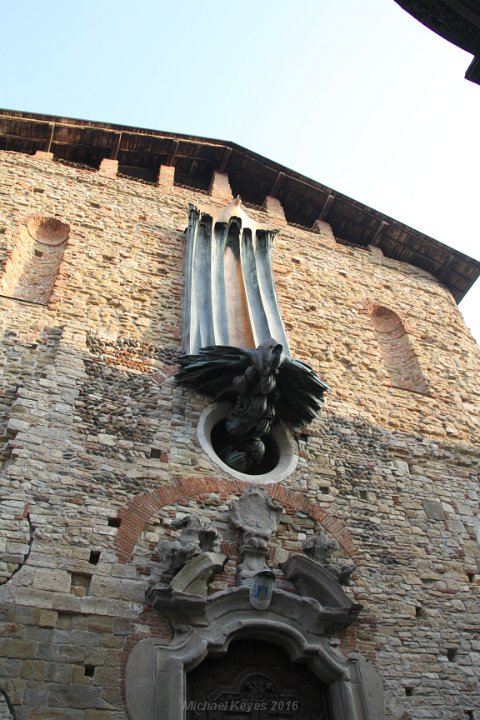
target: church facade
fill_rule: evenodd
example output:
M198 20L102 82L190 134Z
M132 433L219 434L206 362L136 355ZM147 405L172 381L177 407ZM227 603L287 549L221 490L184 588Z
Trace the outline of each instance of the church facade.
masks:
M17 720L292 719L474 720L480 704L480 514L478 488L480 429L480 353L456 305L480 274L480 263L356 201L233 144L152 131L7 111L0 113L1 396L0 543L0 718ZM305 404L301 389L288 392L279 380L288 363L304 368L328 387L311 422L296 424L297 415L277 404L261 459L247 466L226 450L231 404L252 375L265 367L253 351L272 337L281 350L268 382L276 404L279 393ZM204 345L246 348L243 363L212 396L177 380L181 352L197 353Z

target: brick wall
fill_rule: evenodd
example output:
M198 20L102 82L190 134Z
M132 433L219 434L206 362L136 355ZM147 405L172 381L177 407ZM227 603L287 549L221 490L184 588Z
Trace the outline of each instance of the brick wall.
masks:
M210 195L174 185L168 167L155 185L12 153L2 153L0 173L0 253L5 281L30 217L57 218L70 228L50 298L42 305L13 298L3 284L0 320L2 467L0 477L0 557L4 583L0 589L0 690L6 692L18 720L126 720L122 675L128 650L138 638L159 634L168 639L169 626L144 604L157 539L169 532L168 520L176 512L193 511L217 523L231 560L214 588L232 585L239 539L225 519L227 503L246 488L212 464L199 445L196 426L207 401L172 381L182 334L183 265L188 203L224 205L229 191L225 178L213 177ZM272 563L298 548L299 537L322 528L340 541L340 552L359 566L348 592L365 607L356 623L340 640L345 652L355 648L374 661L383 678L389 718L459 719L479 705L480 609L478 469L480 362L478 351L449 292L425 271L371 252L337 243L326 223L317 223L314 231L286 225L278 202L247 210L259 222L280 227L272 248L277 294L293 355L310 363L331 388L322 414L313 424L293 434L300 461L296 471L281 485L269 485L269 491L286 506L286 519L272 545ZM396 323L394 335L408 360L405 372L419 369L426 388L414 393L391 377L394 360L385 354L385 321Z

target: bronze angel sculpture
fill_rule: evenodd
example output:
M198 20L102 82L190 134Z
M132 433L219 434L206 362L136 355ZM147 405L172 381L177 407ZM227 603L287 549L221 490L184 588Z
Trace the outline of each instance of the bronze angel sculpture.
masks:
M175 377L178 383L192 387L218 401L230 401L231 407L225 421L227 441L220 454L221 459L232 468L240 472L248 472L251 467L259 464L265 453L265 445L273 424L280 421L296 426L311 422L318 412L328 386L317 376L310 366L298 360L287 358L283 353L282 345L270 338L255 349L247 349L228 346L210 346L202 348L197 354L184 355L179 358L181 368Z

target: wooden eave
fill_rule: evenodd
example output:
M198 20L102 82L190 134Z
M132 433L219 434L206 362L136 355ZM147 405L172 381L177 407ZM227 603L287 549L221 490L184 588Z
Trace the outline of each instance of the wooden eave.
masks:
M233 143L145 129L5 110L0 110L0 149L30 154L38 150L53 152L54 159L98 168L103 158L117 159L122 173L155 183L160 165L173 165L175 169L175 182L203 190L208 189L214 171L227 172L234 196L239 194L245 202L261 206L268 195L274 195L282 204L288 222L311 228L318 218L328 221L337 239L363 247L376 244L387 256L416 266L432 274L448 288L458 303L480 275L480 262L334 190Z
M480 85L480 3L476 0L395 0L402 8L421 23L437 34L458 47L473 55L474 57L465 74L465 78Z

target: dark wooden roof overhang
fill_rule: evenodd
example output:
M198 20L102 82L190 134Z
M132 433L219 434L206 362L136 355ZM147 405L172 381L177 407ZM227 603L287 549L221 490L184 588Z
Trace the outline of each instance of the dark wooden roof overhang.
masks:
M442 282L459 302L480 275L480 262L334 190L233 143L145 129L42 115L0 110L0 149L32 154L38 150L53 152L55 160L80 164L98 169L102 158L118 159L120 173L155 183L160 165L174 165L176 183L204 190L209 188L214 170L227 173L233 193L248 203L262 205L267 196L274 196L281 202L288 222L311 228L318 218L329 222L337 239L363 247L377 245L386 256L409 263L429 272Z
M395 0L403 9L432 31L474 56L465 74L465 78L480 85L480 3L476 0Z

